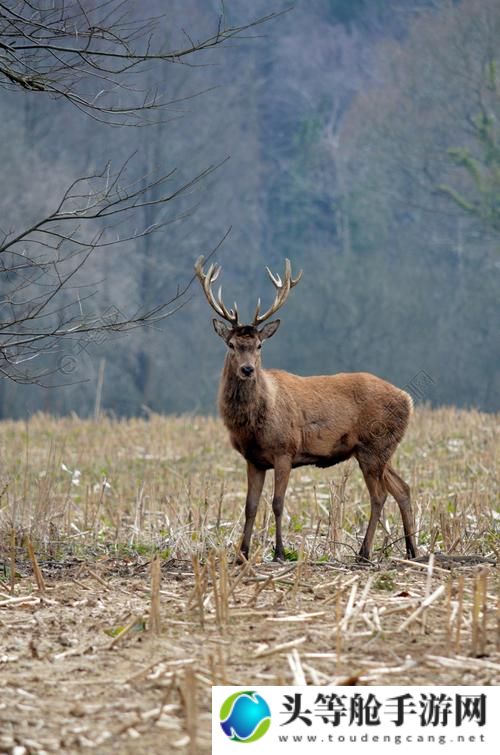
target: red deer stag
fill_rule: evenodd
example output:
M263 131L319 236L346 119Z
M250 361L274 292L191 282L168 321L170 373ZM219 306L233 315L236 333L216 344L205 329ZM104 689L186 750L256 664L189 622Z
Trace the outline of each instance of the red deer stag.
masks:
M261 367L261 349L263 341L274 335L280 324L280 319L264 324L285 302L290 291L300 280L302 273L292 279L290 261L286 260L284 280L266 268L277 293L274 302L264 314L260 314L260 298L251 325L240 325L237 306L228 309L223 302L221 287L216 297L211 288L222 269L213 263L204 274L204 257L196 261L195 270L209 304L229 324L213 319L214 329L228 347L219 387L219 409L233 446L247 461L248 486L246 499L244 532L240 550L244 557L248 557L252 530L267 470L274 468L274 493L272 506L276 522L275 561L285 557L282 535L282 517L285 493L292 468L310 464L325 468L354 457L358 461L370 495L371 513L367 529L359 554L362 559L369 559L375 532L388 492L397 502L403 520L407 557L415 558L416 549L409 487L389 463L405 432L412 409L412 400L409 394L372 374L364 373L341 373L330 376L301 377L284 371Z

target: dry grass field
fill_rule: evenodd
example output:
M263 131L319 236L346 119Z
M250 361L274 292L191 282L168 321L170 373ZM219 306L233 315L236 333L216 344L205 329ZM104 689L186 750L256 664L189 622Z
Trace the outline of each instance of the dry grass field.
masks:
M28 422L2 422L0 431L0 752L24 753L92 751L98 753L205 753L210 751L210 685L215 684L498 684L500 675L498 589L495 565L498 552L498 417L471 411L418 409L395 462L412 487L421 560L405 563L400 514L392 498L387 502L371 565L359 565L355 559L369 515L368 497L355 461L326 470L305 467L293 472L287 497L284 533L290 561L271 564L273 539L270 474L257 520L250 563L234 564L235 547L241 534L246 478L244 461L230 448L219 420L190 416L121 421L104 419L98 422L35 416Z

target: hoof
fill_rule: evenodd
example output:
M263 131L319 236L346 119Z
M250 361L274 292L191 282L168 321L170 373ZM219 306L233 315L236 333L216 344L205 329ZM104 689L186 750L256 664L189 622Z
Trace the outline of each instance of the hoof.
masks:
M366 563L371 563L371 561L368 554L362 551L360 551L356 558L356 562L359 563L368 564Z
M417 558L418 558L418 551L413 550L411 551L407 551L406 556L407 560L413 560Z

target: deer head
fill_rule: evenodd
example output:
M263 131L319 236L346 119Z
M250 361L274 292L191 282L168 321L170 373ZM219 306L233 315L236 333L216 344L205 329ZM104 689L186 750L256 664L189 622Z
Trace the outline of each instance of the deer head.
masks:
M274 302L266 312L260 314L261 301L259 297L252 323L248 325L242 325L239 321L238 309L235 301L234 308L227 308L222 299L222 287L220 286L216 297L212 289L212 285L217 279L221 271L221 267L213 263L205 274L203 271L204 257L200 256L195 265L196 275L200 282L208 302L215 311L226 322L213 318L213 325L216 332L225 342L228 348L228 358L235 373L242 379L254 379L257 371L260 366L260 351L264 340L272 337L280 325L280 319L268 323L258 328L283 306L291 290L299 281L302 275L302 270L296 278L292 278L291 265L289 260L285 259L285 272L283 282L279 275L274 275L267 266L266 269L273 284L277 291Z

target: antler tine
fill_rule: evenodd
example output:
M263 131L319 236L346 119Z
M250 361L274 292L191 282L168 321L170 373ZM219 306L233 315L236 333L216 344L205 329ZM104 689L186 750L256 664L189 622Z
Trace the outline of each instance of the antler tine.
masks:
M194 266L196 275L201 284L206 297L209 304L216 312L220 316L229 322L235 327L239 325L237 307L235 302L234 310L226 307L222 299L222 287L219 287L217 300L211 287L218 277L222 269L220 265L214 263L210 265L207 274L203 272L204 257L200 255Z
M234 304L234 309L228 308L225 305L222 299L222 284L218 291L217 302L221 309L224 314L225 318L232 322L238 323L238 315L236 301Z
M211 284L216 281L221 271L221 266L215 263L211 265L207 273L206 278L209 280L210 284Z
M253 320L253 323L254 325L258 323L258 320L260 311L261 301L260 297L259 297L257 302L257 306L255 312Z
M271 280L277 291L275 299L270 308L262 315L260 315L260 298L258 301L253 321L253 325L257 325L265 321L283 305L288 297L290 290L300 281L303 271L300 271L297 278L293 279L292 276L290 259L285 259L285 271L283 282L278 274L274 275L268 267L265 267Z
M289 278L290 282L290 289L294 287L300 280L303 274L303 272L301 269L298 275L295 279L292 278L291 271L291 264L288 258L285 261L285 266L286 270L285 273L285 277Z
M266 266L266 269L271 280L275 287L280 288L282 285L281 276L280 278L279 274L274 275L270 269L270 268Z

